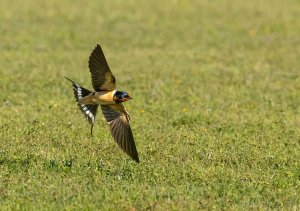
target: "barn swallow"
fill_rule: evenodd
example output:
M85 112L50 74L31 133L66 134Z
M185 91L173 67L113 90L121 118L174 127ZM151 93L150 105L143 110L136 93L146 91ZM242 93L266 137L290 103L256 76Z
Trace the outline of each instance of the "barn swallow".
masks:
M72 84L75 97L80 110L88 120L91 126L91 135L92 133L98 106L100 105L104 116L108 123L109 124L111 133L114 139L122 150L138 163L139 159L130 124L130 118L129 114L122 103L132 99L128 93L123 91L116 91L116 80L109 67L101 47L97 45L90 55L88 64L92 80L92 85L95 91L91 91L83 87L65 76Z

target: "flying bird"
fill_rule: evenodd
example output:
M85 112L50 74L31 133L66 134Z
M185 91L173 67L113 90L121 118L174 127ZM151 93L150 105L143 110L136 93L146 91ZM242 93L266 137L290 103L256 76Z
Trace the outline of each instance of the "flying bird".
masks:
M127 92L116 90L116 80L109 67L101 47L97 45L90 55L88 64L92 80L92 85L95 91L91 91L83 87L65 76L72 84L75 97L79 108L84 115L88 120L91 126L91 135L92 133L99 104L106 120L109 125L112 136L122 150L128 154L132 159L139 163L139 159L132 131L130 125L130 118L129 114L122 103L132 99Z

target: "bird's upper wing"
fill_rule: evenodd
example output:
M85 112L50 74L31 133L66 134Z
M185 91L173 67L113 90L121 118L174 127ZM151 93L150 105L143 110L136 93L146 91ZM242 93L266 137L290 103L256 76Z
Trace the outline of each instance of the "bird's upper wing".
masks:
M92 79L92 84L95 91L99 91L103 90L107 91L111 91L116 89L116 81L114 76L110 70L109 66L108 65L103 52L100 46L101 45L97 45L91 54L89 58L89 68L91 73Z
M129 122L130 120L129 116L124 107L122 104L115 104L113 105L101 105L102 111L110 127L111 132L113 137L117 143L122 149L124 151L134 160L139 163L139 159L132 132Z

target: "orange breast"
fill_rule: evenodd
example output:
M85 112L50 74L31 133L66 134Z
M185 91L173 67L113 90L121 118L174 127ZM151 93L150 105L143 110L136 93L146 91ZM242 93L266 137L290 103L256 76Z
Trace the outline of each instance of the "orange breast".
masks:
M113 95L114 97L115 90L113 91L102 91L98 92L95 94L95 98L96 98L99 104L106 105L111 104L115 104L115 102L113 100Z

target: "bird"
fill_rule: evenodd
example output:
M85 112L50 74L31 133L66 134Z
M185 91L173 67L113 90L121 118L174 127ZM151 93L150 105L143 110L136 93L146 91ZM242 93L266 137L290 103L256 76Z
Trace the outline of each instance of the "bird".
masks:
M96 115L100 105L103 114L110 128L111 133L114 139L120 148L135 161L139 164L139 158L130 124L130 116L123 104L125 102L133 98L126 92L116 90L116 78L112 73L107 62L102 49L98 43L93 50L89 58L88 65L91 74L92 84L94 91L90 91L72 80L65 76L65 78L72 83L74 95L78 106L80 110L87 119L91 127L91 134L92 136Z

